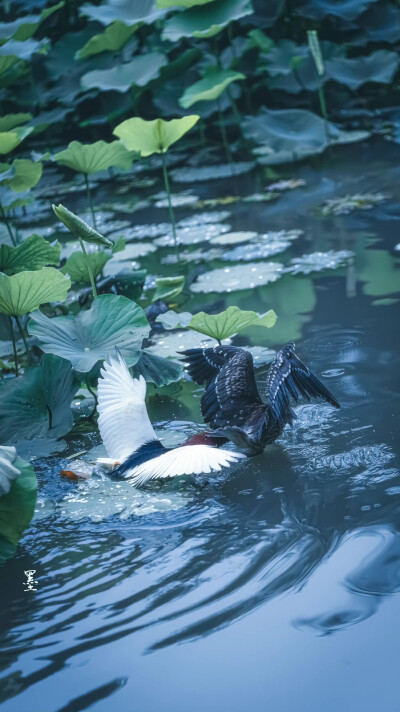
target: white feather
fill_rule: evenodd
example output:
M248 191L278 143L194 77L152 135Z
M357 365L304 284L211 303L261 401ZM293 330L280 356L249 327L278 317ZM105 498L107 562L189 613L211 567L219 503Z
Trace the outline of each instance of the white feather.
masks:
M132 378L123 358L119 355L104 364L98 384L98 406L99 418L98 423L101 436L109 458L121 463L130 455L143 445L153 440L158 440L153 428L149 419L145 402L146 388L146 381L141 375L138 380Z
M140 485L152 479L162 479L176 476L185 475L207 473L220 470L224 467L229 467L231 463L246 456L241 453L233 452L204 445L190 445L179 447L169 450L161 455L127 471L125 475L135 485Z

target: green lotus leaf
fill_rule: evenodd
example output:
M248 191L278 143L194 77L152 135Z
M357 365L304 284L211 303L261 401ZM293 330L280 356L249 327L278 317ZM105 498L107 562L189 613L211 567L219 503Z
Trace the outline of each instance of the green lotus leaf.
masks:
M190 8L195 6L204 5L209 3L213 0L157 0L157 7L162 9L166 9L178 7Z
M65 1L63 0L55 5L42 11L42 13L38 15L26 15L12 22L0 23L0 40L7 40L10 38L23 42L31 38L38 28L41 23L57 10L64 6Z
M163 314L158 315L155 321L158 323L161 323L164 329L169 330L175 329L184 328L188 327L194 315L188 312L177 313L172 310L169 310Z
M43 51L46 41L37 41L32 39L28 39L24 41L11 40L0 46L0 56L11 57L27 61L31 59L32 55Z
M159 300L169 300L173 299L179 295L182 291L185 283L185 276L176 276L174 277L164 277L156 279L156 289L154 293L152 298L152 302Z
M111 255L101 251L97 252L89 253L85 256L80 250L70 255L61 271L69 276L73 282L82 283L90 283L90 278L87 267L87 261L89 261L94 278L95 278L102 272L107 261L111 259Z
M145 350L142 350L138 361L133 368L134 377L138 378L141 374L147 381L153 382L158 387L163 386L178 381L182 374L182 367L176 361L158 356Z
M57 270L51 267L45 267L40 270L34 271L24 271L10 276L0 273L0 312L12 316L20 316L38 309L40 305L53 301L64 301L71 284L70 280Z
M9 380L0 387L0 442L16 442L22 439L30 439L40 437L58 438L70 431L73 426L73 417L71 409L71 402L81 383L74 376L69 360L50 354L44 354L39 365L26 370L23 376L13 381Z
M0 184L0 199L1 205L4 211L7 212L16 208L30 205L34 200L34 196L28 191L24 192L23 194L19 194L19 197L17 199L15 192L8 188L2 187Z
M139 359L142 342L149 334L150 328L143 309L134 302L122 296L108 294L97 296L89 310L80 312L77 316L63 316L50 319L39 311L31 315L28 325L28 333L37 337L43 351L56 354L68 359L76 370L82 372L89 372L97 362L115 354L115 346L119 347L128 365L133 365Z
M49 266L58 266L60 262L61 246L59 242L55 242L52 246L44 237L34 234L25 240L22 244L15 247L4 244L0 244L0 271L10 276L28 270L33 271L40 270L44 267Z
M95 6L91 4L85 4L79 9L80 14L86 16L95 21L107 26L118 19L128 25L139 23L151 24L156 20L166 15L164 10L157 9L155 0L140 0L140 2L132 2L132 0L119 0L118 2L106 3L100 6Z
M10 114L0 117L0 132L6 132L32 119L32 115L29 113L19 113L15 114Z
M15 447L0 446L0 497L9 492L12 484L20 474L19 469L15 467L14 462L17 456Z
M142 156L148 156L154 153L164 153L171 145L177 141L196 124L200 117L197 115L190 115L177 119L173 119L169 121L165 121L161 119L156 119L152 121L147 121L137 117L129 119L123 122L116 127L113 132L118 138L120 138L128 150L132 150L139 151Z
M95 35L84 45L84 47L75 54L75 59L81 59L96 55L106 51L111 51L115 52L121 50L123 46L127 43L130 38L137 30L137 25L127 26L118 19L110 24L103 33Z
M17 478L13 483L9 492L0 498L0 563L2 563L14 555L23 532L28 526L33 516L36 499L37 489L37 480L35 472L31 464L16 456L13 462L13 467L17 470L18 474ZM0 451L6 449L1 447Z
M5 181L4 174L10 170L8 164L0 163L0 183L4 183L10 187L15 192L21 193L26 191L35 186L42 176L42 164L28 159L17 159L13 161L12 167L14 174Z
M121 141L116 140L109 143L102 140L89 144L83 144L78 141L74 141L69 144L67 149L55 154L54 158L56 162L68 167L75 171L90 175L107 169L112 166L127 170L131 167L134 157L134 153L127 150Z
M230 337L246 328L250 326L257 326L269 328L273 327L276 323L277 317L275 313L272 309L262 315L252 311L244 311L235 306L230 306L227 310L215 315L209 315L204 312L200 312L194 315L188 325L188 328L216 339L220 341Z
M384 83L387 84L391 83L399 65L399 56L397 52L382 49L371 53L370 55L350 59L343 57L336 57L326 62L326 70L328 77L348 87L353 91L358 90L360 86L368 82Z
M167 64L167 59L165 55L158 52L150 52L144 55L136 57L129 62L121 65L117 65L110 69L89 71L81 79L81 85L83 89L88 89L97 88L103 91L117 91L121 93L127 92L133 85L142 87L146 86L149 82L159 77L161 68Z
M0 155L4 155L9 153L15 148L33 131L33 127L17 127L12 130L0 132Z
M228 24L245 16L253 13L253 8L250 0L215 0L200 7L193 7L181 12L175 14L165 22L162 38L176 43L181 37L191 37L204 38L211 37L217 34Z
M231 83L240 80L245 79L245 75L240 73L229 70L222 70L213 73L209 73L202 79L187 88L182 96L179 100L179 104L186 109L200 101L209 101L216 100Z
M57 217L68 229L74 236L80 238L85 242L94 244L101 246L112 247L113 243L102 235L96 230L90 226L83 220L70 211L61 204L56 207L53 203L52 207L54 212Z
M366 139L370 134L366 131L342 131L334 124L323 119L310 111L299 109L275 110L269 110L263 107L257 116L249 116L244 119L242 126L246 138L254 141L260 147L254 150L258 157L259 162L266 165L272 165L291 162L303 159L308 156L321 154L329 145L347 143Z

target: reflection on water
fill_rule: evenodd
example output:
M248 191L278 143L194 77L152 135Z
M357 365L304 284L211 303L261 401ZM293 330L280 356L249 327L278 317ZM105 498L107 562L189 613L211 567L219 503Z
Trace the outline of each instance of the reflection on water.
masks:
M289 639L292 662L274 655L281 674L294 675L314 637L342 639L343 655L350 629L358 633L400 588L400 476L398 450L399 369L397 301L374 307L373 300L399 291L398 273L390 249L399 240L389 203L382 206L382 223L374 210L360 216L339 216L318 224L293 191L284 200L299 216L300 225L284 224L281 228L305 227L310 249L351 249L356 252L351 297L345 272L283 278L271 286L240 295L239 306L262 311L273 306L281 316L276 329L267 334L250 331L254 343L280 345L287 337L299 339L298 354L324 376L344 407L339 412L326 405L301 404L293 427L261 456L195 483L190 480L153 485L140 491L101 475L80 485L62 481L57 474L66 462L59 455L41 463L38 512L15 557L3 566L4 600L0 613L3 638L1 693L5 710L20 712L34 708L46 711L109 710L110 697L122 709L157 710L157 688L177 665L180 674L163 709L201 709L195 698L189 706L186 691L192 696L193 656L198 679L206 679L212 696L237 684L223 658L251 645L253 659L241 658L242 681L245 686L276 642ZM151 395L151 413L166 436L176 443L194 429L193 422L199 422L199 390L184 383ZM259 229L260 212L271 218L271 229L282 220L277 203L254 213L246 211L246 226L239 206L235 229ZM316 185L317 202L348 192L333 171ZM36 568L39 590L33 598L22 592L25 568ZM258 686L252 707L264 711L266 702ZM268 611L276 611L274 644L269 636L272 626ZM375 245L360 237L360 230L375 234ZM232 697L228 709L243 712ZM364 175L356 191L368 190ZM340 663L330 674L341 679ZM314 193L306 192L309 211ZM229 294L221 308L236 300ZM212 679L209 663L219 672ZM383 179L374 189L386 190ZM168 420L179 421L171 431ZM209 295L200 304L210 306ZM286 292L292 280L293 294ZM327 702L328 711L338 708Z

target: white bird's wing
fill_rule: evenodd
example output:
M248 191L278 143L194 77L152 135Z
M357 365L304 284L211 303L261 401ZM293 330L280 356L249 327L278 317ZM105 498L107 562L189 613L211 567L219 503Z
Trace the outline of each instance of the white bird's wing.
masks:
M146 388L146 381L141 375L138 380L132 378L122 356L120 354L104 363L98 385L98 410L99 416L98 423L101 436L109 457L120 463L144 444L154 440L158 440L149 419L145 402Z
M237 460L246 457L241 453L228 451L205 445L189 445L175 448L167 451L158 457L147 461L127 471L124 475L135 485L140 485L150 480L157 479L163 479L176 476L185 475L207 473L220 470L224 467L228 467Z

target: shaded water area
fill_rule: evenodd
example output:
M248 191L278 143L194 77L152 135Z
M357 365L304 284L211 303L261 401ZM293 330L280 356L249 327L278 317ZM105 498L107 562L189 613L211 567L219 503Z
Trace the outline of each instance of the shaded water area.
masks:
M280 712L295 708L309 712L351 710L398 712L398 665L400 565L399 360L399 281L400 150L382 139L368 143L333 150L313 163L289 169L281 177L305 179L307 185L286 192L274 203L233 203L224 222L234 231L304 230L285 252L269 259L285 263L306 253L346 250L355 253L341 268L285 275L274 283L226 293L193 293L183 309L220 311L231 304L261 312L274 307L280 319L272 330L251 329L233 343L275 348L295 339L298 353L324 380L343 406L339 412L324 404L299 404L296 424L262 455L201 480L201 489L190 480L154 485L140 491L101 474L80 485L60 480L59 471L66 465L65 456L99 443L98 432L69 435L66 452L35 462L39 480L37 512L14 557L3 566L1 695L4 712L77 712L85 709L154 712L274 710ZM200 389L183 380L162 390L149 387L149 413L167 443L182 441L200 426ZM267 182L262 173L253 172L233 179L195 183L193 191L202 198L259 192ZM375 207L322 218L317 210L325 201L351 194L380 193L387 197ZM176 267L159 263L172 250L164 247L140 262L154 273L174 274ZM35 593L23 591L25 569L35 569L39 588ZM206 266L189 263L187 269L199 272L229 265L214 257ZM135 222L155 222L154 209L134 214ZM169 347L168 335L160 333L155 337L167 354ZM268 366L264 364L256 371L262 388ZM178 208L179 220L192 215L189 208ZM159 209L156 220L166 220L166 212Z

